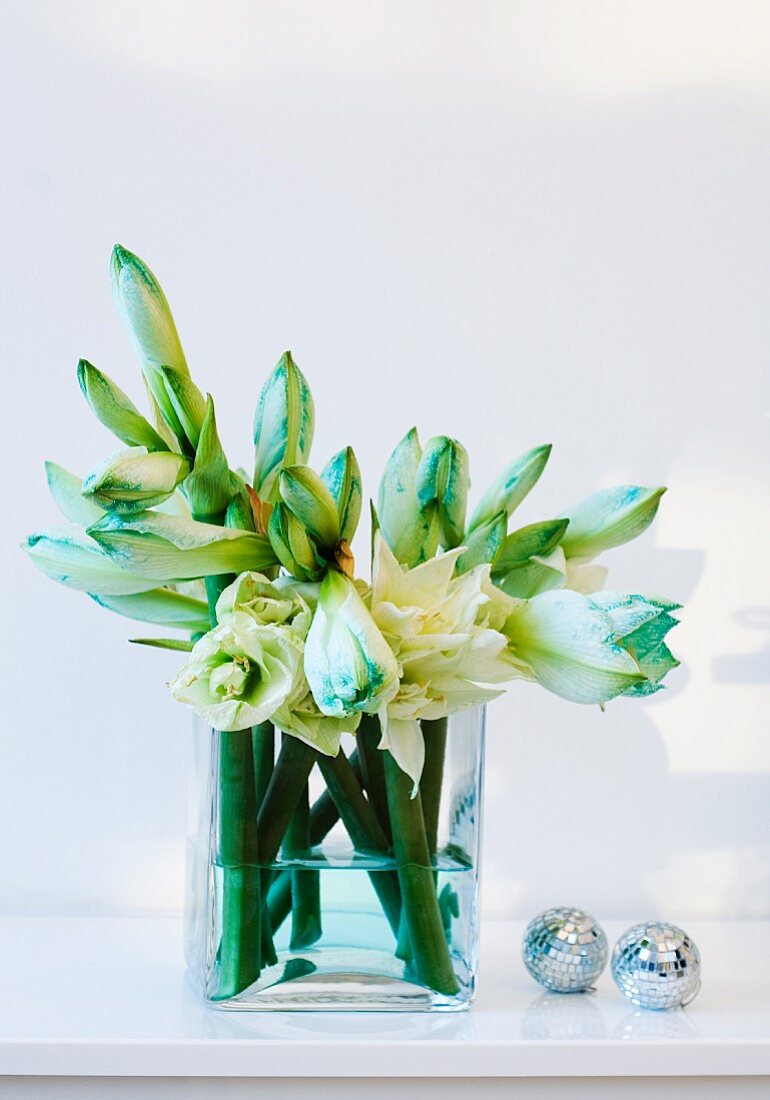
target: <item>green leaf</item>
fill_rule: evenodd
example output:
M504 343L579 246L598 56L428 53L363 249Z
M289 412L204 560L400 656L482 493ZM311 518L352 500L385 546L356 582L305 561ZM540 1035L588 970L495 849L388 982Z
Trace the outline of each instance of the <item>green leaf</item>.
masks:
M128 640L132 644L162 649L189 652L193 649L194 642L188 640L176 639L150 638L132 638Z
M469 533L485 521L503 510L510 516L538 481L549 458L552 447L548 444L527 451L512 462L486 492L474 511L468 526Z
M211 625L206 602L163 588L156 588L142 593L121 596L88 594L99 604L107 609L130 619L168 626L194 633L206 633Z
M163 582L177 581L221 574L242 572L248 570L261 571L278 563L268 540L263 536L149 511L132 516L107 515L87 531L113 561L141 576Z
M254 487L261 500L278 500L278 475L282 468L306 463L310 452L314 429L314 407L311 391L304 376L293 360L291 353L286 351L263 385L255 414L253 434L255 446L255 462Z
M64 517L70 522L84 526L94 523L104 514L102 509L82 496L82 480L55 463L47 461L45 465L47 481L51 494Z
M86 360L80 359L77 370L78 380L82 392L99 421L129 446L144 446L149 451L163 451L168 449L166 442L137 409L126 394L109 378Z

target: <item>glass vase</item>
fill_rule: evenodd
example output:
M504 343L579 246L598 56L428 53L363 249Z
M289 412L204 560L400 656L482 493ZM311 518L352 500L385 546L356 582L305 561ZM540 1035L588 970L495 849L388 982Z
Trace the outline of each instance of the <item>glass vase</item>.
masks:
M474 995L478 952L478 897L485 709L480 706L422 726L427 756L419 794L412 798L412 783L387 752L377 747L381 735L376 720L365 717L356 738L345 738L338 758L324 757L295 739L276 734L268 724L238 733L218 733L195 721L188 852L186 953L190 976L203 999L218 1008L265 1010L459 1011L468 1007Z

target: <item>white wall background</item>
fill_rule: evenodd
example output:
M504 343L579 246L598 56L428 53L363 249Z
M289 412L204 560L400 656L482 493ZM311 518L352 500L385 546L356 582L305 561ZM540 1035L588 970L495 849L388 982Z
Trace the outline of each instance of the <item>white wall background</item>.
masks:
M147 258L168 291L195 378L214 393L230 456L249 465L251 414L263 376L289 346L314 386L318 409L317 458L352 442L372 492L388 450L409 426L460 436L469 448L476 493L516 452L551 439L557 446L542 483L520 511L522 523L549 516L598 487L626 480L671 486L653 533L611 556L613 585L665 593L687 603L674 645L684 660L668 691L644 704L621 699L606 710L575 708L529 685L516 685L491 714L484 902L491 913L526 916L548 903L573 902L607 916L770 915L770 741L768 734L767 368L770 343L770 8L762 2L495 2L350 3L56 2L0 3L2 318L2 769L0 773L0 909L7 911L174 911L181 905L188 718L163 687L177 658L127 646L132 627L36 573L16 548L23 534L55 518L42 476L44 457L82 473L114 446L78 394L74 364L85 355L138 396L140 375L109 300L108 257L116 240Z

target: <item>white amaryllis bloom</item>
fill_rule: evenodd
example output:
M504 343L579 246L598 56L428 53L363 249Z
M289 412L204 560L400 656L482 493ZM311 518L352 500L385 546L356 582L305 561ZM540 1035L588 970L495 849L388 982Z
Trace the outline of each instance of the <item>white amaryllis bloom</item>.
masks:
M228 732L245 729L269 719L292 693L302 661L302 639L289 626L260 622L246 611L238 610L227 616L227 620L204 635L193 647L187 663L169 685L175 698L189 705L215 729Z
M246 571L222 592L216 606L218 626L196 645L186 666L175 680L172 689L177 698L191 705L218 729L243 728L239 725L223 726L223 722L243 722L244 726L268 719L281 731L296 737L327 755L336 755L343 732L355 732L360 715L337 717L325 716L315 704L303 670L302 657L312 612L299 592L287 584L277 587L262 574ZM265 659L262 663L254 656L255 646L260 646ZM253 717L259 711L263 718Z
M411 569L401 566L381 536L376 541L371 600L372 617L393 650L401 671L396 693L378 710L383 734L380 748L388 748L402 769L413 779L416 791L424 761L424 742L419 723L421 719L437 719L495 698L500 692L485 685L501 683L518 675L506 652L508 639L493 626L503 621L512 602L489 583L489 566L482 565L461 576L453 576L459 550L453 550ZM492 600L506 601L502 612L492 621Z

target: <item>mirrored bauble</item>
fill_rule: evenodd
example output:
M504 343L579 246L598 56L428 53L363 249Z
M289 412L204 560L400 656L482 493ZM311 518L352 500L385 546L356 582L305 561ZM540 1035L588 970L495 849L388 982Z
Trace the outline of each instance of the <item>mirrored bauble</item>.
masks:
M614 947L611 966L612 976L620 991L634 1004L645 1009L666 1009L688 1004L696 995L700 986L700 957L696 945L681 928L667 922L653 922L632 927L623 934Z
M608 955L608 944L604 931L593 917L578 908L555 907L542 912L531 921L525 932L522 947L523 960L529 973L537 982L550 991L567 993L589 991L605 967Z

